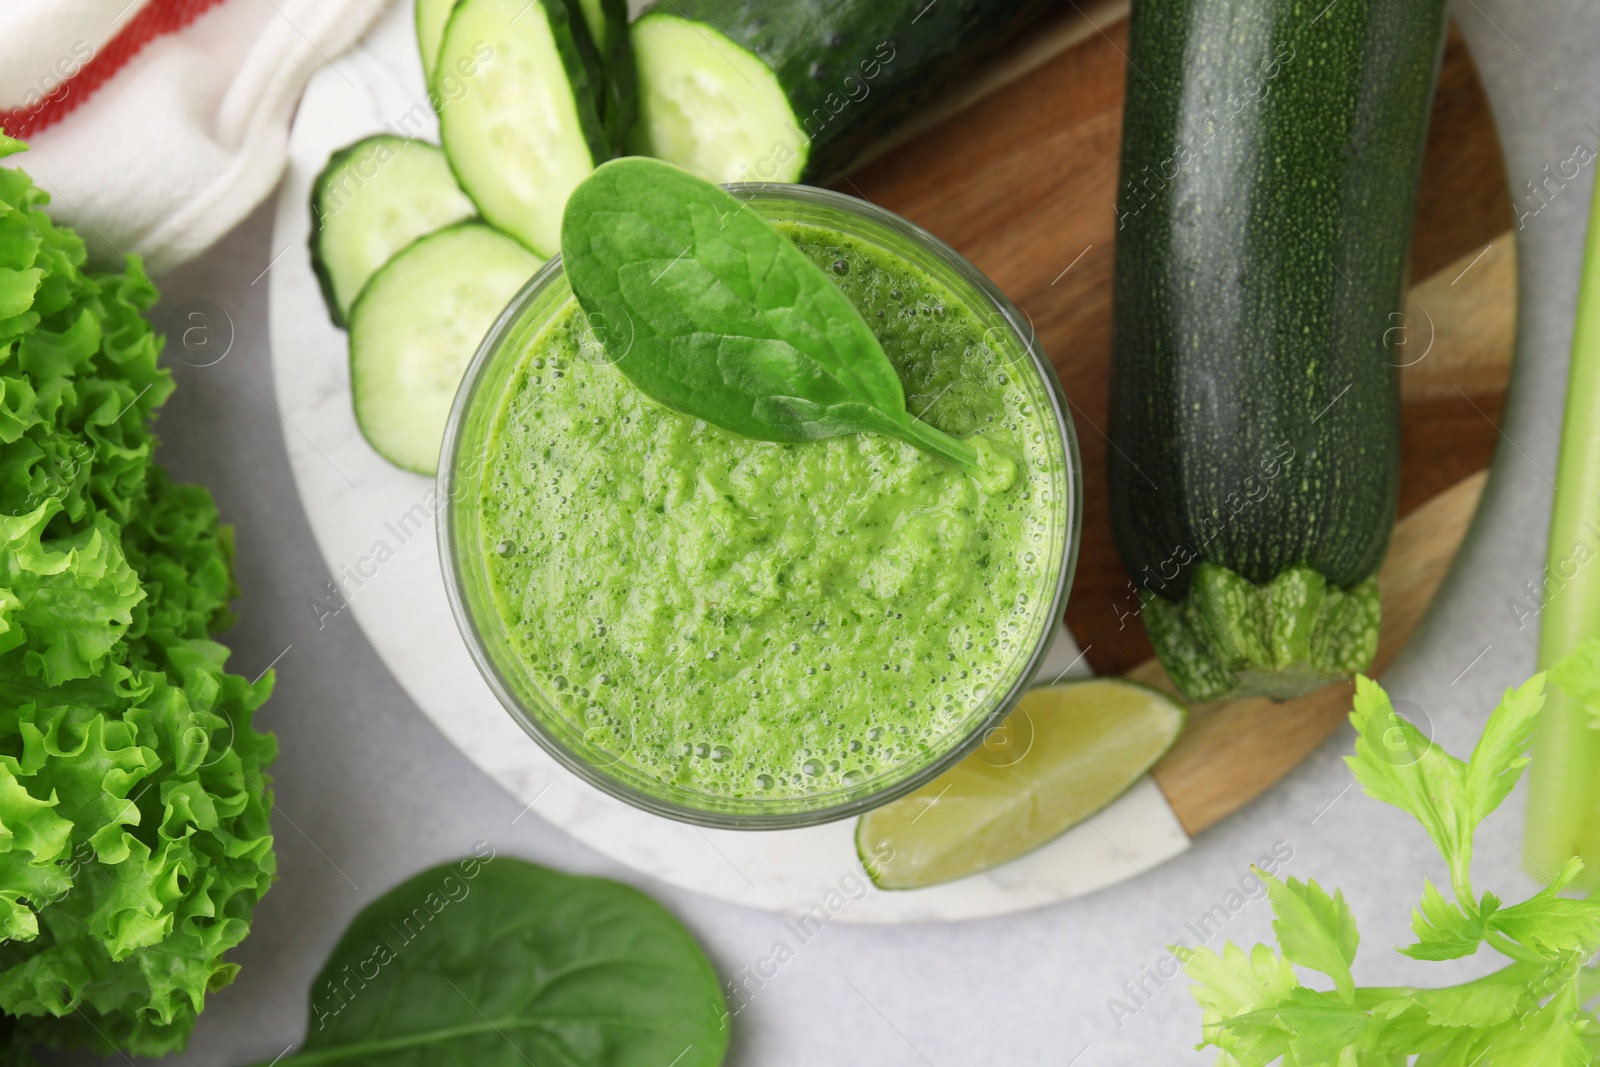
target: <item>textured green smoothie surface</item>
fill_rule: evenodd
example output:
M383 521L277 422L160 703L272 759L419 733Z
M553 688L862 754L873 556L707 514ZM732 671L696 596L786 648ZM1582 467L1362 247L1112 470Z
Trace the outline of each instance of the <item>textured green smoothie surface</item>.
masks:
M1047 625L1065 531L1066 461L1044 389L1009 337L1004 342L938 282L890 252L834 231L792 224L779 228L832 277L872 325L904 384L909 410L950 434L977 438L1008 474L975 480L950 463L886 436L859 433L795 446L740 437L658 406L608 363L576 303L570 300L527 346L492 427L479 508L495 612L532 682L590 744L661 782L726 796L797 797L847 787L948 748L1015 680Z

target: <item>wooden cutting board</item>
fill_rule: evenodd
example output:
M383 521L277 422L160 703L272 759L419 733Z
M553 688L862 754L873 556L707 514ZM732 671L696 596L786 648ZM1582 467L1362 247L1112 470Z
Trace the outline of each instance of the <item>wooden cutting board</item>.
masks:
M1083 463L1083 524L1077 571L1065 619L1096 673L1124 673L1171 690L1134 615L1132 588L1111 541L1105 466L1115 201L1126 59L1126 0L1077 4L1000 66L979 72L951 101L834 185L913 220L952 245L993 279L1027 315L1058 372L1076 425ZM1464 42L1452 27L1436 92L1413 239L1410 296L1404 322L1400 520L1380 581L1384 620L1375 672L1389 665L1419 624L1471 521L1495 447L1512 354L1515 312L1515 257L1510 196L1490 110ZM1236 810L1291 770L1345 719L1351 687L1344 682L1290 702L1236 701L1191 708L1190 726L1153 775L1191 835Z

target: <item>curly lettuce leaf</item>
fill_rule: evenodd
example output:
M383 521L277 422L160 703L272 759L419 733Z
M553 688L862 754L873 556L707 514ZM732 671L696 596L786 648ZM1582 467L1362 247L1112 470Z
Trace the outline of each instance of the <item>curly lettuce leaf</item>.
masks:
M252 910L275 876L265 769L275 754L274 739L253 729L252 718L272 690L270 675L253 684L226 670L228 651L211 636L230 620L232 541L205 489L175 484L152 461L151 417L173 388L159 361L161 343L144 316L158 296L135 259L119 274L88 273L82 240L44 216L45 197L20 170L0 167L0 1012L0 1063L23 1063L34 1044L153 1055L182 1048L207 995L230 982L237 968L223 958L248 932ZM17 148L0 138L0 157Z

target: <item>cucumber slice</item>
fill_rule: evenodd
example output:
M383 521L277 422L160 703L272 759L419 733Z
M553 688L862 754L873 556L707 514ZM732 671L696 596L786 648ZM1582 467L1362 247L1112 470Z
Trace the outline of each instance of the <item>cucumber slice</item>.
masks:
M446 26L437 70L472 69L464 89L451 100L439 93L441 136L446 155L463 188L489 222L543 256L558 250L562 213L571 190L610 155L600 111L599 64L583 20L561 0L459 0Z
M418 237L475 214L472 204L457 186L441 151L433 145L388 134L365 138L335 153L312 186L311 260L334 324L345 327L351 306L371 276L396 253Z
M349 346L353 401L357 422L371 446L398 467L424 474L435 474L449 409L462 376L481 339L510 300L541 264L535 257L488 225L474 221L453 225L416 240L381 268L362 292L351 313Z
M416 0L414 17L416 34L425 79L431 86L444 30L456 0Z
M800 179L809 156L810 139L801 129L776 73L758 57L711 27L660 11L651 11L633 24L632 45L638 72L638 122L632 144L634 151L672 162L708 180L718 182L757 180L792 182Z

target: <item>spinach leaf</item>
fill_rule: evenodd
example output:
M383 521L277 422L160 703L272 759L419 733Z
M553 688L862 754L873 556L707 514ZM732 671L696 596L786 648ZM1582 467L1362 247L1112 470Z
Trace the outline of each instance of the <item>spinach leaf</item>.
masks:
M602 330L612 362L647 395L684 413L747 437L796 443L856 432L887 433L974 471L981 464L975 448L908 414L900 381L867 322L826 274L753 209L723 189L668 164L641 156L609 161L578 186L567 203L562 228L562 255L567 277L582 308Z
M567 1067L715 1067L722 1062L728 1042L725 1005L714 970L687 930L662 907L632 888L606 879L572 876L510 858L495 858L491 852L422 872L366 907L353 921L313 983L306 1040L295 1054L275 1061L278 1067L355 1063L368 1067L526 1067L530 1064Z

